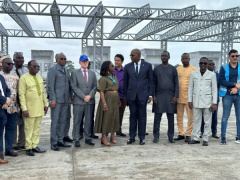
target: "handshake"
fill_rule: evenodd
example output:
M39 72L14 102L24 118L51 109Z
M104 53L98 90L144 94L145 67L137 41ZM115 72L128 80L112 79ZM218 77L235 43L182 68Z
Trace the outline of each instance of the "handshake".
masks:
M2 104L2 109L7 109L11 102L10 98L8 96L6 102L3 106Z

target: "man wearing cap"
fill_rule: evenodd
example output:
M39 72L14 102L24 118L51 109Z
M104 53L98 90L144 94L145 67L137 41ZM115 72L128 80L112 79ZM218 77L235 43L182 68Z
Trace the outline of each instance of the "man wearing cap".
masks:
M74 71L71 76L71 87L74 93L73 100L73 114L74 118L73 133L73 138L75 142L75 147L80 147L80 137L79 133L80 129L79 128L82 120L83 113L85 117L84 127L84 131L85 143L90 145L94 145L94 142L92 142L91 137L92 117L93 105L95 102L95 98L94 96L96 92L97 86L97 81L96 76L94 72L88 69L89 62L88 57L89 56L83 55L79 58L80 69Z
M13 146L13 149L18 151L23 150L25 150L25 138L24 125L24 121L22 116L22 112L20 109L20 113L19 111L16 122L15 135ZM24 62L24 57L22 52L15 52L13 56L14 65L12 71L13 73L17 74L19 78L24 74L28 72L28 68L27 68L23 66ZM17 102L20 108L19 96L17 94Z
M57 64L51 68L49 70L47 78L47 91L50 103L51 111L51 149L55 151L60 151L59 146L64 147L70 147L72 146L64 143L66 142L63 141L66 122L68 111L68 104L71 103L71 95L70 80L70 76L69 72L66 67L65 69L66 61L66 57L63 53L59 53L56 58Z

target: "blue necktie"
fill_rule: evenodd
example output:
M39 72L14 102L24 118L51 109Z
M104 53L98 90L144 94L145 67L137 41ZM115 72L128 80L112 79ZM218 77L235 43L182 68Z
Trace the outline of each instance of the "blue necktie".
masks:
M138 77L138 63L136 63L136 74Z

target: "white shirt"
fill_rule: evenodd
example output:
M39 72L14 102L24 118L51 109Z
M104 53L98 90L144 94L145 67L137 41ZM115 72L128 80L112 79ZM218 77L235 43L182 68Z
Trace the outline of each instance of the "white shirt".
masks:
M139 75L141 64L141 59L138 63L138 73ZM135 71L136 73L136 63L134 63Z
M1 95L5 97L5 95L3 90L1 81L0 80L0 85Z

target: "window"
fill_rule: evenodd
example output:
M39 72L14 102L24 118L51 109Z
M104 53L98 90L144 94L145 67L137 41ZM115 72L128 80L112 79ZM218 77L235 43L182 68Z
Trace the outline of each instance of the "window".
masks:
M44 72L48 72L49 68L50 70L51 64L51 63L44 63Z

